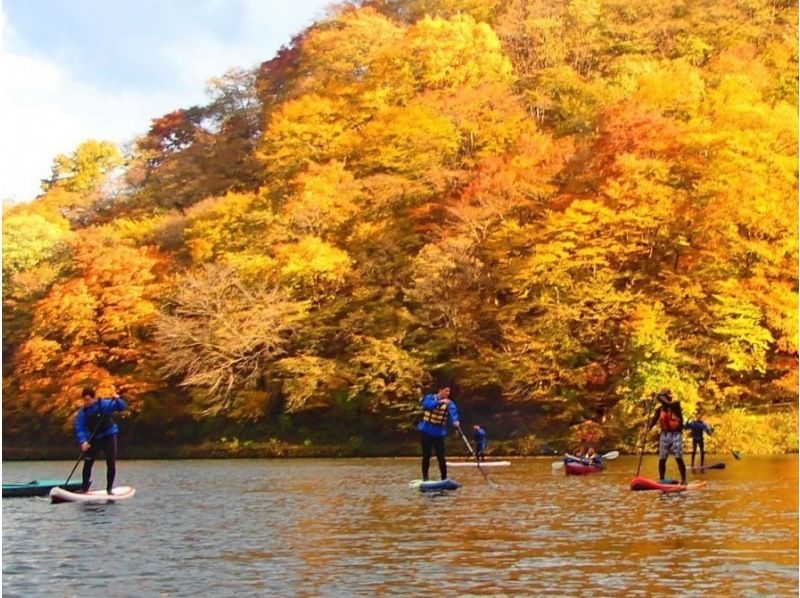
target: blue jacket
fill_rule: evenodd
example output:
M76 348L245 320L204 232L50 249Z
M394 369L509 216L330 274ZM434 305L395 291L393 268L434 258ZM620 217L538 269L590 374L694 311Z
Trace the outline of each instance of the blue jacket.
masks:
M691 434L693 439L698 441L703 439L703 432L710 434L708 435L713 435L713 431L705 422L699 421L690 421L684 425L684 428L691 430Z
M430 413L439 408L442 402L439 398L437 394L424 395L421 404L423 411L423 421L420 422L417 427L420 431L431 436L438 437L445 437L447 434L447 420L452 424L459 421L459 417L456 405L452 400L448 403L446 421L441 424L433 423L429 421L425 421L425 416L426 412Z
M113 412L126 410L127 406L126 402L121 398L101 398L82 408L78 411L75 421L75 430L79 445L88 440L97 426L94 438L99 439L118 434L119 428L112 418Z

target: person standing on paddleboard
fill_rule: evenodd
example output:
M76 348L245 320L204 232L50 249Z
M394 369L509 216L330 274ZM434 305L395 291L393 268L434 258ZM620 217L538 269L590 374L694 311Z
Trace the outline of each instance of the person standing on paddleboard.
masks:
M648 430L658 423L661 431L659 439L659 479L663 481L665 477L667 456L671 453L675 457L680 473L682 486L686 484L686 467L682 458L683 442L682 438L683 424L683 417L680 402L672 399L671 391L665 388L657 394L656 398L661 405L649 424Z
M123 411L128 407L122 396L116 393L110 398L95 398L95 390L90 387L85 387L81 395L83 405L76 414L75 423L75 430L77 439L84 456L84 463L82 473L82 493L88 492L91 484L91 474L95 459L102 450L107 466L107 493L111 494L116 473L117 439L119 429L112 416L114 412Z
M695 416L694 421L690 421L685 424L685 428L691 431L692 441L691 466L695 468L695 458L698 446L700 450L700 467L704 467L704 432L713 436L713 429L704 422L700 413Z
M485 454L487 443L487 436L485 430L479 425L475 424L473 430L473 438L475 445L475 450L476 460L485 461Z
M421 434L422 457L422 481L427 481L432 450L436 455L440 472L441 480L445 480L447 476L447 470L445 454L445 438L447 434L447 428L448 420L455 427L460 429L459 417L456 405L449 397L451 389L446 385L440 385L438 393L425 395L421 401L422 413L422 418L417 427Z

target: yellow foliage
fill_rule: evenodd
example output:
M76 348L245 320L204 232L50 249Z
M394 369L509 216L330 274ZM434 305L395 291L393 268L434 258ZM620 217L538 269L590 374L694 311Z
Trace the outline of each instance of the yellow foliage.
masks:
M353 216L358 210L358 203L361 190L360 184L341 162L334 161L324 165L310 164L307 170L296 177L293 182L296 191L283 208L295 229L301 233L322 237L329 231L334 231Z
M409 93L400 91L407 86L404 81L410 79L410 74L402 71L394 57L403 37L403 29L385 17L368 8L356 11L348 11L312 30L303 44L302 65L306 75L300 83L300 89L310 93L324 89L332 95L348 97L367 104L376 104L377 97L382 97L385 102L396 102L400 97L407 97Z
M265 239L268 228L274 219L271 209L266 204L264 198L252 193L237 193L231 192L221 197L210 198L198 203L188 211L185 233L186 243L195 262L208 261L226 252L238 251L266 244Z
M420 20L407 30L404 47L406 57L421 88L442 89L453 89L463 86L476 86L481 84L511 82L511 63L502 51L500 42L494 31L486 23L476 23L472 16L458 15L450 20L427 17Z
M315 94L308 94L285 103L272 115L260 149L259 157L265 162L268 172L277 176L290 176L297 172L309 161L321 163L336 159L344 159L346 155L348 122L347 117L349 112L346 106L340 101Z
M353 265L347 252L325 242L317 237L309 236L303 238L295 244L283 246L278 253L278 259L281 264L281 276L283 281L297 292L301 298L310 298L316 301L335 294L343 285Z
M22 211L3 216L2 244L3 248L2 255L4 276L10 277L32 268L44 261L54 257L58 249L59 244L68 241L71 235L64 220L54 222L37 213L26 213Z
M245 251L243 252L230 252L222 255L220 261L224 264L233 268L240 279L247 284L268 283L272 283L277 282L277 277L279 270L278 263L276 259L270 256Z
M36 376L44 374L46 370L57 357L62 349L61 345L55 341L46 339L40 336L36 335L28 339L21 347L16 357L18 374L24 376Z
M70 156L60 154L54 159L52 184L59 183L69 191L84 194L98 187L104 180L106 175L123 163L123 157L118 147L114 143L89 140L80 144Z
M433 111L421 102L416 101L404 107L389 108L377 115L375 119L368 123L361 132L355 150L358 167L363 171L393 172L416 178L429 174L429 171L454 159L459 148L459 134L450 119Z
M59 339L63 344L78 345L95 341L98 335L96 317L99 306L89 287L83 279L73 279L65 283L54 285L48 296L37 304L33 325L33 329L43 336Z
M773 454L777 452L796 452L798 448L798 413L796 408L777 413L763 414L753 414L739 408L728 411L718 416L707 417L708 423L713 426L714 434L708 437L706 450L724 453L734 450L747 454Z
M691 65L686 60L676 60L658 64L655 69L640 74L636 83L636 89L633 95L633 101L644 105L648 105L665 113L677 113L683 115L691 115L696 113L699 105L703 100L705 92L705 86L700 69Z

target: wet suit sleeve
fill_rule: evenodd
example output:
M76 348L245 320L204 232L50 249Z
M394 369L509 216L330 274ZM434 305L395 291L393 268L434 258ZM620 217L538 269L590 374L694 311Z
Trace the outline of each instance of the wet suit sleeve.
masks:
M107 399L104 406L104 411L106 412L123 411L127 408L127 404L123 398L119 397L120 398L115 398Z
M459 422L459 416L457 408L454 402L450 400L448 407L449 414L452 425L456 423L454 422Z

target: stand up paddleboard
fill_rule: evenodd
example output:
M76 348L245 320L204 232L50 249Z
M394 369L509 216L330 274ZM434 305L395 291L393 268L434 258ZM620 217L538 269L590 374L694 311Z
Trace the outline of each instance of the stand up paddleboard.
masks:
M80 480L64 484L63 478L60 480L52 479L36 480L26 483L4 483L2 494L3 498L10 497L24 497L39 496L43 497L48 496L50 491L55 487L60 485L71 491L80 490L82 484Z
M417 488L422 492L436 491L451 490L455 490L461 487L461 484L451 479L446 479L444 480L430 481L414 480L409 483L409 486Z
M85 493L72 492L59 487L53 488L50 492L51 503L76 502L114 502L131 498L135 495L135 488L127 486L120 486L113 489L110 495L104 490L96 490Z
M448 461L447 464L448 467L504 467L512 465L510 461L482 461L479 463L473 460L474 461L460 461L452 462Z
M706 481L694 481L684 485L666 480L657 481L641 477L636 477L631 482L631 490L639 491L644 490L659 490L663 492L677 492L700 489L706 486Z
M713 469L725 469L726 466L724 462L719 462L711 465L692 467L691 468L692 471L703 471Z

